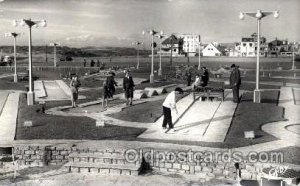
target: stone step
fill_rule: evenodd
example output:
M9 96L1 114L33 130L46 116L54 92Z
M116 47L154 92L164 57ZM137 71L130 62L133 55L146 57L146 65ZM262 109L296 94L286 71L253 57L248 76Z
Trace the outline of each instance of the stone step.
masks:
M124 159L124 154L122 153L115 153L117 152L113 153L93 152L83 152L77 153L79 152L74 152L69 155L69 157L87 157L104 158L111 158L120 159Z
M89 173L87 172L94 173L106 174L129 175L138 175L140 171L141 167L137 165L125 164L112 164L100 163L80 162L70 162L64 165L68 172L84 172Z

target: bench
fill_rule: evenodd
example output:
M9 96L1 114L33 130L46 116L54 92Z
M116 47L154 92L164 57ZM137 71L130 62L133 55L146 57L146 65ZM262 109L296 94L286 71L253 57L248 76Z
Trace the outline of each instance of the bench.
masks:
M223 102L224 100L224 89L222 88L209 87L205 87L197 86L199 87L195 87L192 91L194 95L194 100L195 98L195 94L199 95L200 98L204 97L205 98L208 100L210 98L217 98L222 100Z

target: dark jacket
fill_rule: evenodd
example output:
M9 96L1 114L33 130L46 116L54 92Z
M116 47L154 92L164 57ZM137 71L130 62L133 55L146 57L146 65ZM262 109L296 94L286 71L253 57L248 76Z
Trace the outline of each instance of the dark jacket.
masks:
M131 76L128 77L130 78L124 77L123 80L123 89L127 90L128 89L133 89L134 85L135 87L133 80Z
M232 70L232 71L230 75L230 85L231 87L235 86L239 87L241 84L241 78L239 69L236 67Z
M206 69L201 77L202 85L202 86L206 86L208 84L209 78L209 74L207 70Z
M115 90L115 86L117 86L117 84L114 79L114 76L108 76L106 80L106 83L108 87L108 89Z

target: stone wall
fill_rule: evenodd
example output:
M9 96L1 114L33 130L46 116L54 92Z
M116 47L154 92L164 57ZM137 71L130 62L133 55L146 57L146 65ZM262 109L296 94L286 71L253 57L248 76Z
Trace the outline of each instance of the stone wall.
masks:
M108 153L113 156L123 154L125 160L125 150L117 149L109 149L81 148L66 146L43 146L23 145L14 147L14 153L17 159L18 165L33 166L62 165L68 162L96 162L94 159L94 153ZM187 162L189 161L184 162L172 161L171 157L167 158L163 161L149 157L148 150L144 148L136 160L136 163L145 164L144 166L159 172L185 174L194 174L204 179L208 179L215 178L220 179L237 180L237 173L236 164L233 162ZM263 168L270 167L270 164L256 163L239 163L240 174L242 179L253 180L259 180ZM75 152L79 153L90 153L92 157L69 157L70 154ZM120 164L125 164L129 162L123 160L115 160L115 163ZM156 150L160 153L168 153L164 150Z
M14 153L17 159L18 165L37 166L56 165L63 164L67 162L68 162L68 157L71 151L72 151L72 147L64 147L44 146L30 146L32 145L27 146L21 145L23 146L18 146L14 147Z

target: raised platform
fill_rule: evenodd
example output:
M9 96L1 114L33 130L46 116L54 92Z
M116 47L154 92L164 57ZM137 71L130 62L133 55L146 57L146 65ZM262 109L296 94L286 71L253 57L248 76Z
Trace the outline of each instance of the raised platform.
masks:
M232 102L232 95L231 90L225 90L225 101L201 101L198 96L194 102L192 93L179 101L178 101L177 105L179 112L177 116L175 112L172 112L175 133L172 133L168 130L163 130L162 127L163 116L155 122L155 124L138 137L140 138L161 139L167 140L190 141L222 142L225 140L226 135L230 126L232 118L236 108L237 104Z

